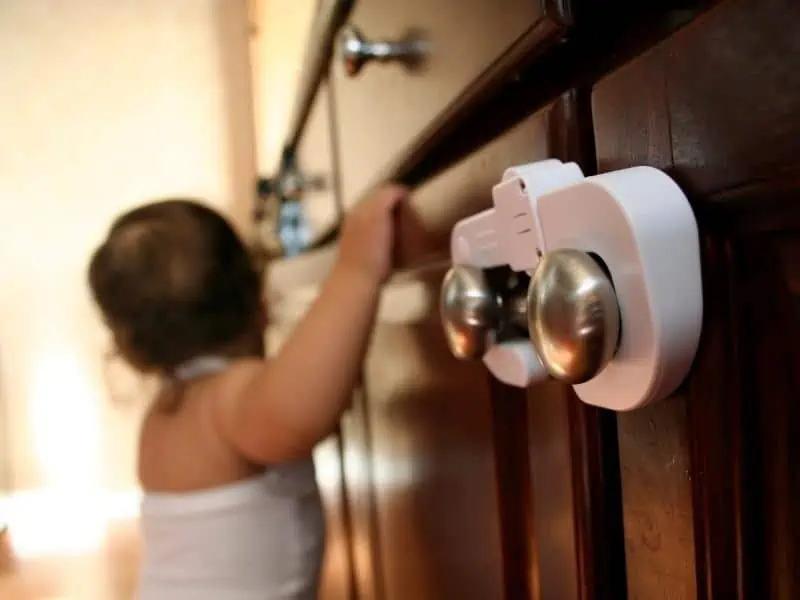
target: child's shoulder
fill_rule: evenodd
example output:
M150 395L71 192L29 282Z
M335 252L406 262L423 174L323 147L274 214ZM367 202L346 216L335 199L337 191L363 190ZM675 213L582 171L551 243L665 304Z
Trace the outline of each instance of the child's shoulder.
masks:
M224 417L224 413L235 409L251 387L257 384L259 378L265 374L268 363L266 359L258 357L242 357L231 360L226 368L207 382L207 404L213 405L213 410L216 417Z

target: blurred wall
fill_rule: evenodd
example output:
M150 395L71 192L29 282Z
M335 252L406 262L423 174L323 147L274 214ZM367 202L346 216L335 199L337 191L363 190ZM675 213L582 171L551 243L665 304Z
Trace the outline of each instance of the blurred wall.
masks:
M109 345L92 307L85 282L86 262L115 214L145 200L162 195L196 195L227 212L245 230L256 167L249 37L251 7L243 0L4 0L0 5L0 200L0 487L17 494L45 492L79 501L106 490L122 493L135 490L134 461L136 434L146 386L117 366L112 367L115 391L132 402L112 404L104 377L103 355Z
M294 106L300 72L313 18L318 4L317 0L254 0L250 3L251 19L254 24L254 34L251 38L251 62L253 69L253 86L258 168L262 173L271 174L279 162L281 150Z

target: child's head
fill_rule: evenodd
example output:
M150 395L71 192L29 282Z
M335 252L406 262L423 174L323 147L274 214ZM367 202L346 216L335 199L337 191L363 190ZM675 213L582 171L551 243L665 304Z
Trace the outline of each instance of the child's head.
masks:
M237 352L237 346L252 340L259 331L261 309L260 280L248 251L226 220L211 209L190 200L165 200L137 208L119 217L113 224L106 240L95 252L89 267L89 279L91 290L123 356L141 371L169 373L185 361L201 355Z

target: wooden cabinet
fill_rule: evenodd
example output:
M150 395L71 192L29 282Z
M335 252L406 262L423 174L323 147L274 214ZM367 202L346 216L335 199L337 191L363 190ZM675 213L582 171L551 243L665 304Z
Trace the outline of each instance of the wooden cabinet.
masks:
M794 508L800 500L800 414L800 345L800 75L799 4L792 0L721 0L678 20L672 13L650 39L597 45L597 57L564 28L552 53L533 50L513 83L505 80L458 122L460 134L427 135L426 131L447 131L448 108L463 99L475 78L507 54L517 38L543 15L537 3L508 2L519 18L505 22L493 2L467 2L462 30L441 15L455 13L453 2L387 3L363 0L352 19L369 37L396 37L409 25L428 24L449 46L430 67L426 80L390 65L371 65L352 81L333 68L334 117L344 205L351 205L374 180L393 175L392 162L414 145L414 194L399 214L397 259L400 272L389 284L353 407L343 418L340 448L344 534L348 541L354 598L369 600L477 598L527 599L800 598L797 569L800 527ZM457 362L446 349L436 308L439 285L448 260L449 231L456 221L491 205L491 188L506 167L550 157L578 162L587 174L645 164L666 170L687 193L700 226L705 313L700 350L689 378L669 400L619 415L582 404L568 387L553 383L513 390L492 379L480 362ZM302 256L279 267L307 282L323 277ZM477 40L479 29L491 21L497 27L490 40ZM332 262L334 250L315 260Z
M382 571L375 500L375 464L372 448L372 439L368 409L363 388L355 390L352 407L343 415L341 427L342 443L342 467L346 484L347 504L350 526L349 536L352 560L352 573L354 585L353 598L360 600L376 600L384 597L384 580Z
M363 582L362 598L492 598L577 597L579 589L607 590L609 597L625 587L614 416L580 404L562 385L547 385L526 392L507 388L491 380L480 363L460 362L451 356L444 340L436 301L449 250L449 230L457 220L491 205L491 188L508 165L559 156L585 162L590 155L578 132L578 115L588 112L588 95L580 107L576 93L568 93L451 169L418 188L399 216L398 260L406 270L387 286L356 407L345 416L343 431L345 474L349 487L354 548L362 558L356 561L356 579ZM604 552L584 558L580 544L594 544ZM573 516L585 508L578 525Z
M489 382L477 368L454 359L447 350L438 318L437 299L443 268L435 266L414 271L388 284L364 371L365 417L369 423L376 538L379 561L372 566L382 577L383 598L432 600L440 598L486 599L503 597L502 564L491 419Z
M396 154L407 146L451 104L457 101L462 92L508 48L544 15L538 2L527 0L498 0L492 3L481 0L408 0L401 2L386 0L364 0L356 3L350 22L371 40L399 40L411 33L420 35L425 43L425 60L412 72L398 64L368 64L355 77L349 77L339 56L335 57L332 73L337 102L337 128L341 163L342 197L346 205L352 205L387 167ZM554 35L558 28L555 23L548 20L548 35Z
M800 395L800 382L795 375L799 355L793 338L798 326L795 267L800 193L800 78L795 74L800 64L800 42L784 25L800 19L800 7L795 2L738 0L724 3L632 63L598 83L592 96L598 163L602 171L641 163L658 166L673 175L690 197L699 220L704 251L705 319L702 346L692 375L678 394L663 404L618 418L630 595L649 598L658 586L672 597L737 598L789 598L798 596L798 575L787 568L795 560L800 531L787 510L798 498L798 475L786 466L799 455L795 432L800 424L792 406Z
M399 163L416 153L436 153L436 145L465 113L501 87L514 87L520 69L541 57L564 52L558 49L574 38L576 42L570 45L591 53L592 44L622 31L634 30L650 16L672 8L691 6L694 2L683 0L667 0L639 5L618 0L595 2L588 0L407 0L400 3L389 0L359 0L355 5L349 22L369 41L393 42L415 38L422 42L423 58L410 69L400 63L366 64L356 75L350 73L340 48L332 59L331 82L336 98L336 134L340 165L342 203L351 207L373 186L403 167ZM504 116L488 110L483 119L502 120ZM619 51L606 43L597 52L610 54ZM561 72L545 72L547 79L561 79Z

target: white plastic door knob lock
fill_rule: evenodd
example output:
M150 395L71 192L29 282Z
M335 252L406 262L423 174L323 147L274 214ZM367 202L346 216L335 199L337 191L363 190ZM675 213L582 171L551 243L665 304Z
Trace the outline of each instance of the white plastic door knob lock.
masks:
M457 223L451 234L452 263L482 269L507 265L513 270L535 273L543 255L571 248L599 257L611 276L622 326L617 350L606 366L590 379L573 386L576 393L584 402L618 411L630 410L670 395L687 374L697 350L702 322L702 297L698 227L687 198L677 184L664 172L648 167L637 167L585 178L576 164L550 160L508 169L493 190L494 207ZM523 339L490 344L483 355L483 362L494 375L509 384L523 387L549 377L531 343Z

